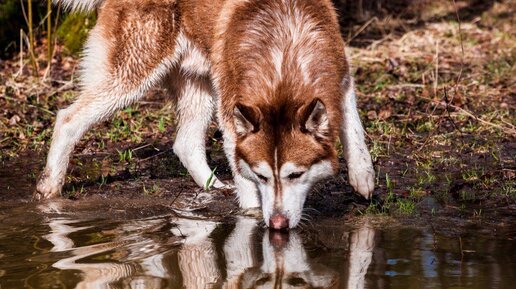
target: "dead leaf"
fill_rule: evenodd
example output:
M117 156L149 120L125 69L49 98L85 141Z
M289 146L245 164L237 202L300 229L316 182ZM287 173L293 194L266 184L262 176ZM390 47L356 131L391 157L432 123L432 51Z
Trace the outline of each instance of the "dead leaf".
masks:
M388 119L392 114L392 107L388 106L379 111L378 118L382 120Z
M377 119L377 115L376 111L372 110L367 113L367 117L370 121L371 120Z
M21 119L18 115L15 115L11 117L9 121L9 125L11 126L15 126Z

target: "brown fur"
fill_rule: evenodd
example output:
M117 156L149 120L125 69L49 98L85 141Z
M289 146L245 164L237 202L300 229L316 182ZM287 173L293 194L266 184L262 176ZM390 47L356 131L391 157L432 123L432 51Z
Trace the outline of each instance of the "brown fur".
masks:
M109 65L113 74L129 77L124 80L129 83L137 82L147 76L149 72L156 68L165 57L173 54L180 21L176 0L118 0L116 1L108 1L100 8L98 24L101 28L105 38L115 49L110 50L108 57ZM135 55L140 56L135 59Z

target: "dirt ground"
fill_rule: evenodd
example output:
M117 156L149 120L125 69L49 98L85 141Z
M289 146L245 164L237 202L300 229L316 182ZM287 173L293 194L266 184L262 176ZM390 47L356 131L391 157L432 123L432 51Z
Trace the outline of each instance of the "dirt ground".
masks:
M347 182L345 163L341 158L341 172L337 177L317 185L306 206L313 209L314 215L337 216L348 218L359 215L376 215L412 221L421 217L441 218L453 228L459 219L465 224L485 222L499 226L511 226L516 216L516 141L515 94L516 26L514 22L515 8L513 1L457 1L454 7L451 1L421 1L421 5L407 5L401 10L386 5L357 13L347 10L346 1L340 7L343 34L349 45L348 53L358 88L359 105L377 175L375 196L370 203L355 195ZM69 171L64 193L66 199L83 201L107 199L133 200L135 210L159 211L173 208L224 216L238 211L232 191L211 191L207 193L197 188L172 151L174 136L174 100L168 97L166 91L156 88L142 101L116 114L114 118L90 131L77 146ZM34 77L28 59L18 55L0 62L0 199L4 204L30 200L37 177L43 166L57 110L70 104L77 94L77 57L69 56L59 45L50 70L44 64L45 42L36 46L36 54L41 56L41 68ZM230 180L231 175L222 150L221 136L214 123L206 140L210 165L223 180Z

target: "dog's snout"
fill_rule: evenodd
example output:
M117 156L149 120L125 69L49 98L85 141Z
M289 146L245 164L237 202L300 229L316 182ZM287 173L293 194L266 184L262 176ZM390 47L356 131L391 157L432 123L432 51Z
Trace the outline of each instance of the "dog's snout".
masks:
M281 230L288 229L289 225L289 219L285 216L283 214L279 214L277 213L272 216L269 221L269 227L276 230Z

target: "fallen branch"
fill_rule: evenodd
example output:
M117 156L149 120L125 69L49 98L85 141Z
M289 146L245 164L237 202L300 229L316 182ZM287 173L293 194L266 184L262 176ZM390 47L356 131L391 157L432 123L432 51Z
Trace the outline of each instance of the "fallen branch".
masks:
M482 123L489 126L497 128L511 135L516 136L516 130L509 127L504 126L487 121L480 118L476 116L471 112L458 106L450 104L447 104L448 106L453 108ZM442 104L438 104L441 105L442 107Z

